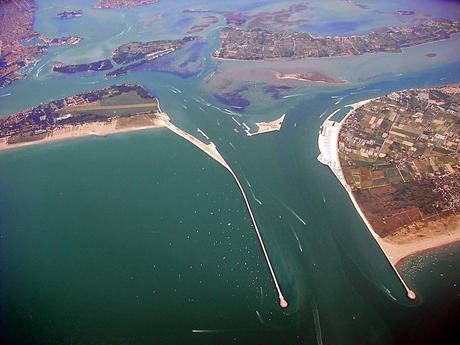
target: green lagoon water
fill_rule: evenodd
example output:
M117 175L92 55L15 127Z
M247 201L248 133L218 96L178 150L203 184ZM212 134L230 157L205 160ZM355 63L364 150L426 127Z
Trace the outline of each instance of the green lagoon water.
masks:
M236 68L219 65L207 55L217 47L218 30L214 26L204 33L209 42L202 60L204 69L197 75L186 79L162 72L134 72L114 80L100 75L55 76L46 65L46 61L80 62L104 57L115 47L128 41L180 37L187 28L176 23L183 17L179 8L209 8L209 2L162 3L132 10L99 11L92 8L93 1L73 1L66 6L84 9L84 17L64 22L53 17L59 7L51 1L40 1L35 29L50 35L76 34L85 38L80 47L52 49L32 70L29 77L0 92L0 113L4 115L48 100L120 82L139 82L160 98L161 105L177 125L195 135L197 126L209 135L242 181L252 206L289 308L282 310L239 190L228 172L194 146L165 129L53 143L0 153L0 339L6 344L416 344L446 343L443 335L452 332L460 311L459 246L452 246L414 259L403 266L403 275L419 297L415 303L407 300L405 292L333 174L316 160L318 130L325 116L344 105L404 88L438 85L460 80L460 56L451 57L452 41L423 46L427 51L436 47L440 59L429 66L419 58L420 48L409 49L399 59L416 67L408 74L395 73L380 55L381 68L373 73L361 63L346 61L346 68L336 67L335 73L354 75L353 83L338 87L326 86L302 87L291 91L299 97L254 101L243 116L248 123L287 114L280 132L249 138L233 130L235 124L204 80L218 67L217 78L231 74L236 81L256 83L263 81L228 72ZM454 3L416 5L439 16L444 12L456 17L460 11ZM163 12L166 20L143 27L139 21ZM252 11L249 2L223 2L224 7ZM358 21L357 11L340 12L340 21ZM360 26L350 31L372 29L373 18L361 18ZM320 2L314 5L319 21L328 16ZM414 8L415 2L405 1L403 8ZM200 98L216 107L203 108ZM172 86L183 93L171 92Z

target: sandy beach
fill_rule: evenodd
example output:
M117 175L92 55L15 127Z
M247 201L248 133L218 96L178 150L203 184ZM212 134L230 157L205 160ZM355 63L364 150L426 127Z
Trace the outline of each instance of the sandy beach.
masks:
M424 224L416 224L416 228L410 227L391 235L381 239L383 247L392 261L397 267L405 259L411 256L457 242L460 242L460 215L452 215L429 221Z
M106 136L115 134L163 127L166 125L161 121L152 122L152 125L147 125L131 127L128 126L124 127L117 126L117 121L111 121L109 122L97 122L78 125L65 126L55 129L44 138L40 140L33 141L14 144L7 144L6 140L0 141L0 151L13 149L27 146L43 144L57 141L66 140L90 136Z

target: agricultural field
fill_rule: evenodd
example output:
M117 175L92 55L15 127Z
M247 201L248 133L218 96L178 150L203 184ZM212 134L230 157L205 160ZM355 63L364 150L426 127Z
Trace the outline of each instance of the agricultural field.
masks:
M376 232L385 237L415 222L460 213L460 166L459 162L460 126L460 87L455 85L441 88L401 91L376 99L357 109L343 122L339 138L339 155L344 177Z

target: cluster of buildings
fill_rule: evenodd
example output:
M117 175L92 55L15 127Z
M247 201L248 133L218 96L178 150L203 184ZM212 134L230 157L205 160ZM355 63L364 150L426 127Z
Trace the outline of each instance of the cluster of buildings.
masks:
M63 99L57 100L18 112L7 117L0 118L0 140L7 141L19 136L24 141L33 140L34 135L40 135L54 129L56 126L81 124L86 122L103 121L107 121L111 118L105 115L101 116L96 114L74 113L68 113L65 109L97 102L104 98L113 97L128 92L135 91L142 98L156 99L150 96L144 88L138 85L132 84L121 84L105 88L67 97Z
M380 52L401 52L402 48L449 38L452 34L460 32L460 22L443 19L428 20L423 23L410 26L385 28L363 35L358 35L346 37L315 37L306 32L271 31L260 29L246 30L234 27L229 27L222 30L220 36L222 47L213 54L218 58L253 60L273 58L297 58L341 56Z
M100 0L96 8L106 9L109 8L122 8L126 7L129 8L136 7L141 5L145 5L157 3L160 1L158 0Z
M22 42L32 40L38 35L33 29L34 16L36 7L32 0L19 0L17 1L2 1L0 8L0 87L4 87L21 78L22 74L21 70L27 65L35 62L47 49L45 46L35 45L23 45Z
M58 38L49 38L34 31L33 26L36 6L33 0L8 0L1 2L0 11L0 87L5 87L17 80L23 78L26 74L26 67L35 63L41 56L47 52L49 46L70 45L78 44L82 38L70 36Z

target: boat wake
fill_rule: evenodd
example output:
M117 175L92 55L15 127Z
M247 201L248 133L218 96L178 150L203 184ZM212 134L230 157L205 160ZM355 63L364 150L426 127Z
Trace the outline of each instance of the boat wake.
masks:
M222 333L231 331L232 330L218 329L194 329L193 331L192 329L192 333Z
M303 96L305 94L294 94L292 95L287 95L283 97L285 99L295 97Z
M258 318L260 323L264 325L266 324L258 310L255 311L255 312Z
M396 301L398 300L394 297L389 289L381 284L378 284L379 289L382 291L388 296L395 301Z
M131 30L131 27L127 22L126 25L124 29L120 32L112 37L112 38L116 38L122 36L126 34Z
M252 188L252 186L249 181L248 181L246 177L244 177L245 180L249 187L250 192L254 200L260 205L264 204L262 203L263 202L259 200L256 196Z
M338 99L334 104L337 105L345 98L344 96L339 98Z
M48 63L48 61L42 65L38 68L36 73L35 74L35 78L39 78L38 77L43 69Z
M285 204L283 202L284 207L289 211L290 211L291 214L295 216L294 217L298 219L303 225L306 225L306 221L299 216L294 210Z
M299 238L297 234L293 229L291 226L291 230L295 237L299 248L300 252L303 252L303 249L300 242Z
M315 327L317 343L319 345L323 345L322 337L322 333L321 329L319 313L316 303L313 300L313 314Z

